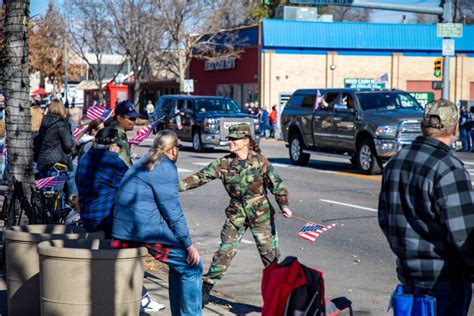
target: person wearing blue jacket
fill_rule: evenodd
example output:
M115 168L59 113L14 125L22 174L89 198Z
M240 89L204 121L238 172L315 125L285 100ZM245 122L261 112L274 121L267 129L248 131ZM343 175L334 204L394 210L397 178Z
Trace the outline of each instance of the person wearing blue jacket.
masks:
M193 246L189 231L179 200L177 168L175 164L178 157L179 147L178 139L175 133L171 131L165 130L158 133L148 154L128 170L121 182L117 195L114 213L112 235L114 239L112 243L115 248L123 248L144 246L154 258L168 265L170 269L169 274L169 295L172 315L202 315L201 287L202 263L197 249Z

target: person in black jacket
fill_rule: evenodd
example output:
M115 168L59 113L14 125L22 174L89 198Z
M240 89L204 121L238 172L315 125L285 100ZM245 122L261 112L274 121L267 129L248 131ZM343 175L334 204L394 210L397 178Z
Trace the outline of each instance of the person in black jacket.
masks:
M67 166L68 170L72 170L72 164L71 153L74 143L74 141L70 125L67 121L67 111L61 100L53 100L50 105L47 113L42 119L38 137L36 138L34 143L35 157L37 157L37 168L39 172L39 178L47 177L57 162Z

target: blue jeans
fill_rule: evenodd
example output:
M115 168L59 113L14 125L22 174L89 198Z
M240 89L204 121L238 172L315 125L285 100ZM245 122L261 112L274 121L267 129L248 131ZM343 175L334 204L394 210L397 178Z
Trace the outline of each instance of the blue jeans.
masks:
M197 316L202 315L202 271L203 269L202 262L196 265L190 265L186 262L187 252L184 248L169 246L165 246L170 248L166 259L161 261L169 266L169 294L171 310L172 315L188 316ZM152 256L156 257L156 249L146 246Z
M150 124L152 124L154 120L153 119L153 114L148 114L148 119Z
M449 286L436 286L432 290L416 288L416 294L430 295L436 298L436 307L437 315L442 316L446 315L453 316L465 316L469 313L469 308L472 296L472 286L470 282L465 281L465 282L460 281ZM407 287L408 291L412 294L415 294L413 290Z
M469 130L464 128L460 128L460 136L462 144L462 151L465 152L470 151L471 149L470 131Z

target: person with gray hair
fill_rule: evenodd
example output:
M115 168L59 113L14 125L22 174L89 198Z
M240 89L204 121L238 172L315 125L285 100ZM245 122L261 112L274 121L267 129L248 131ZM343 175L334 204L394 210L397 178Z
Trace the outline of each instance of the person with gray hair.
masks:
M179 140L173 131L165 130L158 133L147 155L134 165L125 175L120 185L116 201L112 234L113 238L112 246L116 248L124 248L145 246L155 259L168 265L170 269L169 274L169 292L171 311L172 315L188 315L193 316L202 314L201 300L202 272L202 263L197 249L193 246L188 227L179 200L177 168L175 164L178 158L179 148Z
M401 285L396 289L398 294L420 297L430 296L435 299L437 315L467 315L472 296L471 279L474 272L474 195L470 176L463 164L453 153L452 147L458 131L459 113L457 108L452 102L445 100L436 100L425 107L421 127L423 135L416 138L411 144L404 147L388 162L384 169L378 209L379 224L397 258L397 272ZM397 304L393 304L395 312Z

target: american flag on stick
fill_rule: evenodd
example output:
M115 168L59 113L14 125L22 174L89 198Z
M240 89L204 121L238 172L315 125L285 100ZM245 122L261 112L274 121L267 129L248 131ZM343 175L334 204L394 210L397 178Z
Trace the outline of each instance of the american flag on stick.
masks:
M322 97L319 89L318 88L317 92L314 105L313 106L313 111L319 108L320 108L322 100Z
M137 135L132 138L129 140L129 144L135 145L139 145L142 141L148 137L156 126L163 120L163 116L155 121L150 125L148 125L144 127L137 131Z
M55 176L39 179L35 181L36 188L39 189L48 188L58 186L62 186L67 181L68 177L67 175L59 175Z
M74 141L77 142L79 138L79 137L83 131L84 131L89 127L86 125L82 127L80 127L74 128L73 131Z
M297 235L302 238L312 242L316 242L315 241L319 236L321 234L332 228L337 225L335 223L330 225L325 226L318 224L310 222L307 222L303 228L299 231Z
M111 117L113 113L113 110L107 109L104 107L96 106L92 106L88 108L86 115L88 119L92 120L99 119L103 121L105 121Z

